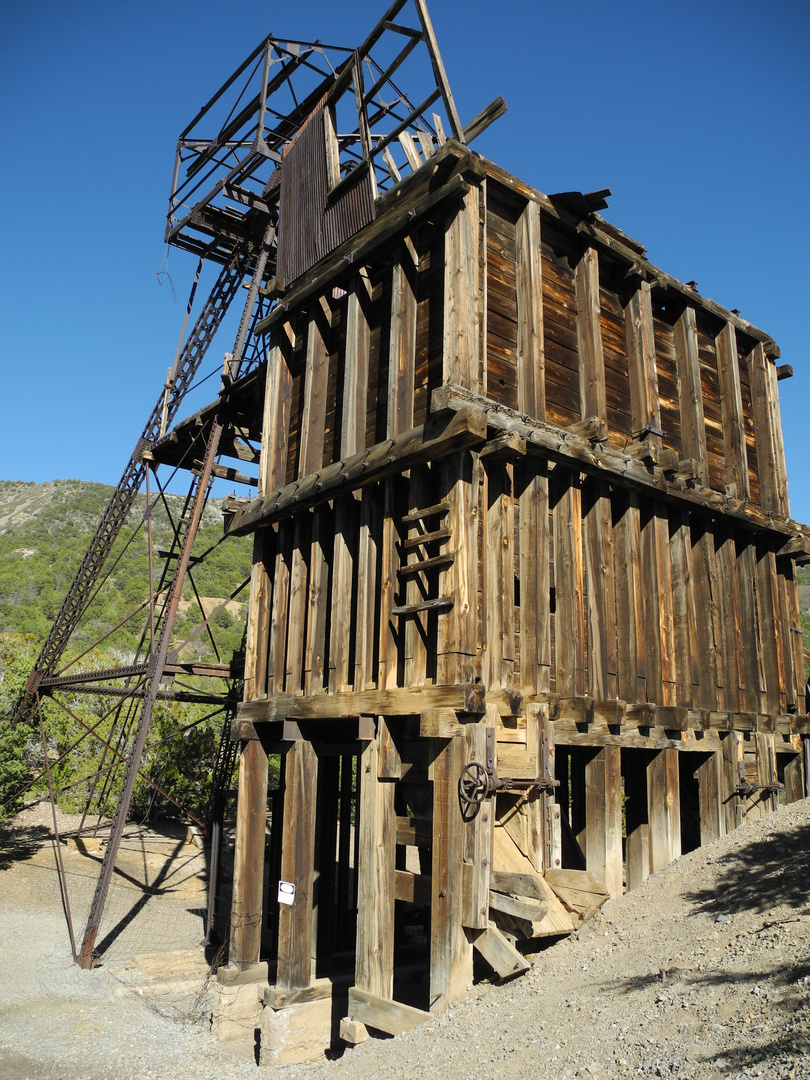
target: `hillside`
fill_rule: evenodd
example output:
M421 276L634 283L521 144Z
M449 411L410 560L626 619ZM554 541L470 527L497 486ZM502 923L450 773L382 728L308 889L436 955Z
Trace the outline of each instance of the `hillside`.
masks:
M38 641L44 639L87 548L113 489L106 485L73 480L58 480L40 484L0 480L0 632L31 634ZM76 643L88 644L117 624L147 595L148 565L146 530L140 528L146 504L144 495L138 496L107 565L110 575L89 610L87 623L77 632ZM223 599L250 574L251 546L249 539L228 539L192 571L193 583L201 597ZM222 539L221 499L211 499L207 506L194 551L198 554ZM171 537L168 513L176 520L183 506L180 496L168 496L167 507L156 505L152 522L156 549L168 549ZM226 631L227 647L237 647L241 638L246 592L217 617L220 629ZM183 634L200 618L191 583L187 584L177 634ZM115 645L120 649L135 649L142 625L135 620L116 635ZM157 582L164 562L157 558L154 571ZM126 558L115 561L129 542ZM204 605L208 611L214 606L209 600Z

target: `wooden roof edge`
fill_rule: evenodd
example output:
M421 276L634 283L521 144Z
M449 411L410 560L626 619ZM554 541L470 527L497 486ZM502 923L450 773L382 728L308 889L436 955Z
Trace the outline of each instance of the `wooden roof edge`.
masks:
M754 340L763 344L766 355L773 362L781 356L779 346L770 335L729 309L708 298L703 297L693 288L657 267L646 258L646 250L641 243L631 238L597 214L591 215L586 221L556 204L546 195L489 160L482 158L487 175L527 200L536 202L546 212L593 245L610 252L640 276L668 292L673 293L692 306L701 308L722 321L731 323L734 327Z

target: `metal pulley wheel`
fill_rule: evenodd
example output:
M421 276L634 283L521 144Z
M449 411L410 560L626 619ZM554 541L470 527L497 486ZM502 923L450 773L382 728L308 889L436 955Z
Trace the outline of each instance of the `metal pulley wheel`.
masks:
M459 781L459 796L463 805L470 808L477 808L491 791L491 780L489 772L484 765L474 760L463 768Z

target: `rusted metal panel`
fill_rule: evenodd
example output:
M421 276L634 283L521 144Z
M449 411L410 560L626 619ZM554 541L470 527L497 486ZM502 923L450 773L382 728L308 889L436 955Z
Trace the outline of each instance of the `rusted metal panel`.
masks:
M288 283L295 280L326 255L370 222L375 214L371 174L368 169L353 182L349 182L335 198L330 199L324 124L325 96L312 112L283 154L279 211L278 274Z

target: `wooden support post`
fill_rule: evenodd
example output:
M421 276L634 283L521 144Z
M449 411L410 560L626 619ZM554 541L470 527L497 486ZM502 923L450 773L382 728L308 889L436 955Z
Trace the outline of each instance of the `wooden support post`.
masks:
M760 538L757 542L756 577L756 591L758 618L758 646L762 661L765 682L764 701L764 712L772 714L784 713L786 709L784 645L780 612L777 561L769 541Z
M288 620L294 527L293 521L287 520L278 524L278 537L274 570L273 591L269 633L267 689L269 695L285 692L286 686L286 652Z
M479 384L480 322L479 318L481 301L479 280L480 270L478 253L479 237L479 195L476 188L467 192L460 207L449 212L445 240L443 382L455 384L476 392Z
M699 684L694 693L694 704L713 711L718 708L717 688L722 679L722 663L719 645L719 617L717 599L717 574L713 536L707 520L693 514L690 521L691 543L690 570L693 589L694 615L694 637Z
M640 750L626 749L622 753L622 762L625 782L626 858L626 885L628 892L637 887L649 876L650 870L647 781L646 765L647 755Z
M740 607L740 632L742 641L741 668L741 705L745 711L762 712L764 707L764 679L762 667L762 654L758 638L759 618L756 590L757 564L754 536L738 533L736 540L736 565Z
M621 495L615 495L616 518L613 530L613 552L617 626L618 698L630 702L647 700L646 681L646 638L643 615L641 560L641 536L639 504L637 495L631 491L622 501Z
M725 490L728 495L746 501L750 500L750 490L744 420L743 412L736 333L733 323L727 322L715 340L723 429L724 451L726 465Z
M229 962L241 969L257 964L260 958L265 842L267 807L268 761L266 751L259 740L251 740L243 743L240 757L233 888L230 935Z
M580 406L582 419L596 417L605 421L607 416L604 358L601 336L599 282L599 260L596 248L588 248L578 262L574 274L574 282L577 310L577 335L579 362Z
M798 753L786 763L784 770L784 782L786 794L786 800L788 804L799 801L805 797L805 788L802 764L802 754Z
M610 896L619 896L623 893L622 842L622 798L620 746L606 746L596 752L585 765L586 828L585 847L587 870L593 873L603 884Z
M583 576L581 493L579 477L558 466L553 475L555 501L554 514L555 597L556 601L555 628L556 662L556 688L559 695L567 697L582 696L586 691L585 648L586 643Z
M653 501L644 506L645 516L641 526L642 578L642 606L647 647L646 662L647 700L665 705L674 705L676 701L672 590L668 524L665 505Z
M515 481L518 503L520 615L520 671L517 684L524 694L547 693L550 688L551 648L549 500L549 484L547 463L534 458L515 463Z
M650 283L642 280L625 307L625 325L627 341L628 372L630 384L631 428L634 436L647 438L653 446L660 448L661 438L658 433L661 429L661 424Z
M735 789L740 781L739 766L743 761L743 746L742 735L736 731L721 734L723 759L722 800L725 812L725 829L726 833L732 832L743 823L743 800L735 794Z
M680 384L680 406L683 456L697 460L699 469L698 482L704 486L708 486L708 460L706 446L706 431L703 404L695 308L686 307L675 325L675 341L678 373Z
M583 486L583 531L585 574L587 585L587 610L588 674L587 693L596 700L605 700L618 694L617 626L614 569L611 495L608 485L598 480L587 480Z
M514 612L515 604L515 561L513 548L515 531L512 477L513 465L493 460L486 469L485 504L486 508L485 527L485 648L483 658L483 679L487 687L511 687L515 654Z
M478 647L478 620L477 616L479 565L478 522L478 462L473 462L471 454L461 451L443 459L440 466L441 486L441 501L448 504L447 525L450 531L450 544L455 557L452 564L439 572L439 596L453 599L453 607L438 616L437 655L437 682L442 685L471 681L479 674L477 657Z
M313 517L307 598L306 638L304 660L304 693L308 695L325 689L325 671L327 660L327 608L329 601L329 568L327 554L327 543L331 554L334 544L334 531L331 512L328 506L319 506L312 511ZM343 631L348 636L348 626Z
M777 383L774 365L767 359L762 344L758 343L748 357L749 376L760 488L760 501L764 510L784 516L789 516L789 505L779 411Z
M396 840L396 816L394 804L395 782L380 777L381 757L381 741L387 729L380 723L374 740L368 743L359 759L360 787L358 890L358 912L355 981L357 988L382 998L391 999L393 994L394 888Z
M518 411L539 420L545 420L545 368L543 322L541 239L541 214L539 204L529 201L516 224L516 281L518 326L517 338Z
M464 823L464 901L462 919L464 927L485 930L489 924L488 913L494 818L494 795L483 800L474 816L469 816ZM486 728L482 725L470 724L463 737L465 745L465 764L472 761L486 762Z
M741 707L740 688L745 679L741 665L744 648L741 632L740 602L737 569L737 557L735 540L731 531L721 526L715 530L715 549L717 569L718 605L720 620L720 644L723 672L723 700L717 704L730 711L739 711Z
M650 869L655 873L681 854L679 775L678 750L669 748L656 752L647 767L648 812L650 835Z
M377 567L380 530L380 503L382 496L379 486L375 485L363 490L361 497L360 532L358 543L357 626L354 684L356 690L361 692L373 686L376 677L375 654L375 642L377 638L375 618L376 595L379 583Z
M757 783L764 786L774 783L777 778L777 771L775 753L775 740L773 734L759 732L754 735L757 767ZM777 798L775 793L767 793L762 791L758 801L761 814L775 811L777 807Z
M311 743L303 739L292 742L284 761L285 775L283 825L281 860L281 879L296 886L293 904L279 904L279 935L276 985L288 989L303 989L311 984L313 945L314 868L317 778L318 774L317 757Z
M704 845L725 834L726 825L722 791L723 775L723 756L721 752L713 752L696 770L699 792L700 834L700 844Z
M673 633L675 652L676 703L690 708L693 704L695 688L700 684L700 667L695 630L697 619L691 570L691 534L688 514L682 509L675 507L671 512L672 531L670 544L671 554Z
M441 1013L463 997L472 980L472 948L463 927L464 907L464 893L461 887L465 828L459 804L458 783L465 760L465 739L453 738L433 741L433 825L429 1012Z

